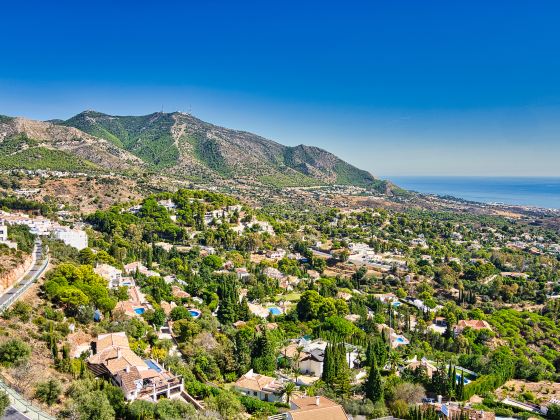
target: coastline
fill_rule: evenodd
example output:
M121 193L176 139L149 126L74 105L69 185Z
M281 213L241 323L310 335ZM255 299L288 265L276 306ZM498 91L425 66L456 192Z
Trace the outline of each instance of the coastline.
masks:
M512 207L536 210L538 209L556 212L560 211L560 177L474 177L430 176L397 176L388 178L401 187L425 195L430 195L442 198L455 198L456 200L502 207Z

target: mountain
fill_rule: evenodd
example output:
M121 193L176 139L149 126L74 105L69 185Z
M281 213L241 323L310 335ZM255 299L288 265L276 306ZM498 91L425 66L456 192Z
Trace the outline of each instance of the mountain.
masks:
M70 164L103 170L122 171L138 170L187 179L201 183L227 182L231 180L248 184L258 184L279 187L328 185L337 184L362 186L388 192L392 184L377 179L368 172L357 168L342 160L333 154L317 147L301 145L289 147L248 132L229 129L210 124L185 113L155 113L143 116L113 116L90 110L81 113L65 121L55 120L44 122L8 117L0 117L0 145L16 142L26 143L14 156L20 158L22 153L31 161L33 156L43 156L49 150L60 150L65 161L70 161L73 157L79 160ZM0 160L0 168L8 166Z
M111 143L72 127L66 127L52 123L4 116L0 116L0 168L7 169L46 169L68 171L119 171L132 170L145 165L141 159L125 150Z

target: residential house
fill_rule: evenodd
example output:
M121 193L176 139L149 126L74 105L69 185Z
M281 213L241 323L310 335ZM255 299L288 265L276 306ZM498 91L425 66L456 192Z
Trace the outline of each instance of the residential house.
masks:
M122 271L115 267L108 264L97 264L95 268L94 267L94 272L102 277L109 282L109 288L116 288L120 286L122 275Z
M457 324L455 328L455 335L459 334L466 328L470 328L477 331L485 329L492 331L490 324L486 321L482 320L460 320Z
M280 280L284 279L286 276L279 271L278 269L271 267L267 267L263 270L263 274L268 277L273 279Z
M284 420L348 420L348 416L344 410L343 407L324 396L314 396L310 397L306 396L299 396L294 398L290 402L291 410L282 414Z
M102 376L108 379L121 388L127 401L132 401L138 399L143 399L156 402L160 397L171 398L183 392L183 379L166 370L153 359L142 359L131 350L127 336L124 332L118 332L100 335L92 342L92 355L87 360L88 368L97 376Z
M243 280L250 278L250 274L246 268L244 267L239 267L241 268L236 268L235 271L238 279Z
M274 402L284 402L283 388L283 384L276 379L275 378L255 373L254 373L252 369L243 375L235 382L234 387L235 390L245 395L257 398L263 401Z

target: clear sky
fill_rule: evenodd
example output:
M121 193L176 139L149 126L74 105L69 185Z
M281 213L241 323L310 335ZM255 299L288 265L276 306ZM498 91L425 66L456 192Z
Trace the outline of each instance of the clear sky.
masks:
M0 113L40 119L67 118L87 108L122 115L147 114L162 109L188 111L209 122L254 132L288 145L311 144L326 148L350 162L377 175L483 175L560 176L560 1L446 1L271 1L94 1L13 1L2 5L0 60Z

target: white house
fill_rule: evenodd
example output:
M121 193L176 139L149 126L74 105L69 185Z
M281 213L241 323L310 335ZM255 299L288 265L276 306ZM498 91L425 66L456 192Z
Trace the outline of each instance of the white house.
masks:
M303 351L299 363L299 371L304 374L316 377L321 377L323 370L324 355L324 351L319 349L314 349L308 352Z
M284 402L283 388L283 384L276 380L275 378L259 374L254 373L252 369L243 375L235 382L234 387L235 390L245 395L257 398L263 401L274 402Z
M88 247L88 240L86 232L81 230L76 229L72 229L64 227L59 227L54 229L53 233L55 238L64 242L66 245L71 246L79 250L81 250Z
M97 264L95 268L94 267L94 272L102 277L107 280L108 280L110 288L116 288L120 286L122 277L122 271L115 267L108 264Z
M8 239L8 226L6 225L1 221L0 222L0 242L6 242Z

